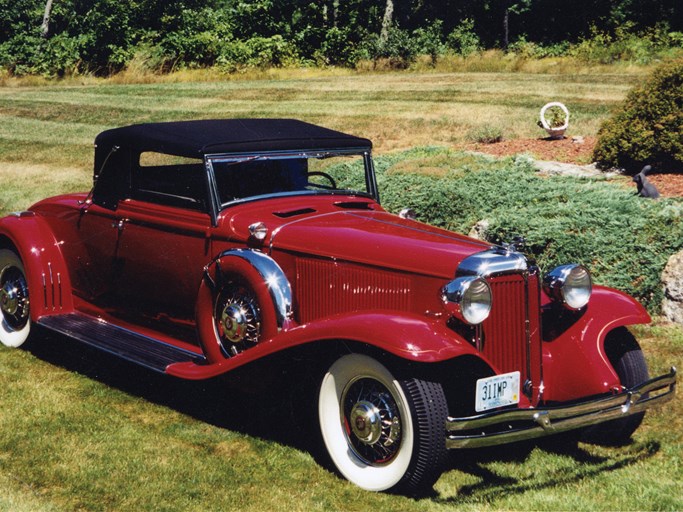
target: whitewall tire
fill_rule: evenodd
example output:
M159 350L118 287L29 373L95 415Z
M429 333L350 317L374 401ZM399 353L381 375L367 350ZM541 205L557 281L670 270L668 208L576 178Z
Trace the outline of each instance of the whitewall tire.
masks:
M0 249L0 343L6 346L15 348L21 346L28 338L30 331L30 323L28 286L26 280L24 267L19 257L14 251L6 249Z
M447 412L445 397L440 384L416 379L397 380L385 366L369 356L358 354L349 354L341 357L331 366L323 378L318 399L319 420L323 442L332 461L338 470L346 479L364 489L374 491L394 490L418 494L431 487L440 475L445 457L445 423Z

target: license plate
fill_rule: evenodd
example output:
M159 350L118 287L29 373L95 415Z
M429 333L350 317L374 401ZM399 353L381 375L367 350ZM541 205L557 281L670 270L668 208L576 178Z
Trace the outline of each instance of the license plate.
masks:
M477 380L476 389L475 406L476 412L481 412L496 408L519 403L520 385L520 371L503 374Z

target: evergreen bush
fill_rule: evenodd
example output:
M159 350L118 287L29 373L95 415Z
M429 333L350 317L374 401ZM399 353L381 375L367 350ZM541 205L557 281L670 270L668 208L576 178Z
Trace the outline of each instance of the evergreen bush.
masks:
M629 93L621 109L612 117L603 123L598 133L598 140L593 157L601 168L621 167L632 173L638 172L643 165L647 163L662 167L681 168L683 164L683 57L659 66L644 82Z

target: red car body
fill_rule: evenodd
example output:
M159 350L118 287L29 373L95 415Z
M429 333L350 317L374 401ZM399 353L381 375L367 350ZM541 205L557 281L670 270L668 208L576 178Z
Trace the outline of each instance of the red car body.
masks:
M348 479L366 489L417 492L432 484L440 473L447 449L497 444L580 428L603 437L627 438L639 424L645 408L672 398L676 371L650 380L639 349L624 327L651 320L641 304L618 291L595 286L587 303L568 308L562 293L591 294L582 267L569 267L546 277L514 244L500 247L388 213L380 205L369 140L292 120L228 120L146 124L111 130L97 136L94 191L50 198L0 220L0 277L4 344L21 345L33 322L152 369L185 379L207 379L294 347L329 347L331 367L324 369L319 395L319 417L323 440L337 469ZM361 190L338 187L335 181L344 178L344 167L311 171L311 164L335 157L357 156ZM180 163L142 165L142 154L175 156ZM472 322L466 317L483 311L487 317ZM577 278L581 284L571 289L564 280ZM638 382L623 375L635 371Z

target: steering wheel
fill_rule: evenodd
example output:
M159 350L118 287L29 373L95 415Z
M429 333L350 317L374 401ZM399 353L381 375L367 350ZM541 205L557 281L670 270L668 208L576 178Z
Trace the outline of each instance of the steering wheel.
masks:
M309 181L308 185L310 186L327 190L333 190L337 189L336 181L328 174L324 172L317 171L315 172L309 172L308 175L309 179L312 176L320 176L324 178L330 182L330 185L326 185L317 183L313 183Z

